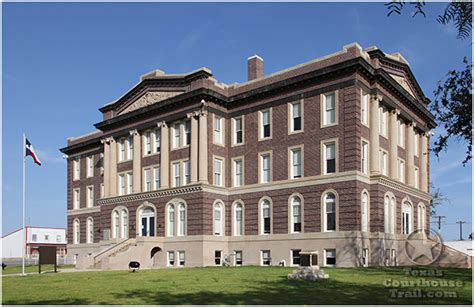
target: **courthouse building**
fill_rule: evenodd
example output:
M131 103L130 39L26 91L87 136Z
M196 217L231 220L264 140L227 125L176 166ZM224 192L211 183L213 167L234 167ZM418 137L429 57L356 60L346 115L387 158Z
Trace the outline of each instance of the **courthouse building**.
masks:
M214 79L210 69L202 68L183 74L169 74L156 70L142 76L137 84L122 96L100 108L104 119L95 125L97 131L69 139L62 152L68 155L67 182L68 252L76 256L78 268L127 268L129 261L139 261L143 267L162 267L230 265L299 265L302 261L302 254L311 255L313 264L338 267L411 264L402 250L402 241L414 230L428 228L430 207L429 180L429 132L435 125L433 116L427 109L428 102L404 57L400 53L388 54L375 47L364 49L355 43L343 47L341 51L268 75L264 75L264 60L256 55L248 58L248 82L225 84Z

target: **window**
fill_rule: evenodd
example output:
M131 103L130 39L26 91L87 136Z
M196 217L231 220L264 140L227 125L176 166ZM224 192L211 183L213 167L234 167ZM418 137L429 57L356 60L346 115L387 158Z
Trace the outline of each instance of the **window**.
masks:
M271 266L272 259L271 258L271 251L269 250L262 250L261 253L261 264L264 266Z
M290 149L291 161L290 179L294 179L301 178L302 176L302 152L301 148Z
M260 154L260 183L267 183L271 181L271 155L268 153L264 154Z
M61 242L61 235L57 235L56 238L56 242Z
M259 112L260 127L259 128L260 131L259 134L261 140L262 139L271 138L271 118L270 109L262 111Z
M324 231L335 231L336 229L336 198L334 193L330 192L329 192L325 194L323 198L324 202Z
M235 251L235 265L239 266L243 264L243 262L242 251Z
M414 173L414 187L418 189L419 187L419 169L416 167L415 166Z
M336 250L334 249L325 249L325 265L328 266L335 266L336 264Z
M214 115L214 143L217 144L223 144L223 118L217 115Z
M387 194L384 198L384 229L385 233L395 233L395 198L393 197L389 197Z
M184 142L184 146L192 144L191 143L191 122L192 121L188 120L184 122L184 135L185 137Z
M45 241L49 241L49 235L45 235L44 237Z
M145 169L144 172L144 191L147 192L151 191L151 169Z
M403 160L399 159L398 162L398 169L399 181L403 183L405 182L405 164Z
M186 209L184 204L179 204L178 208L178 213L179 217L178 222L178 236L184 236L186 232Z
M121 237L124 238L128 238L128 212L124 209L122 209L121 212Z
M158 166L153 168L154 178L154 184L153 189L156 190L160 188L160 167Z
M117 238L116 239L120 237L120 219L119 212L115 210L114 210L112 214L112 224L113 234L113 238Z
M398 122L398 145L404 148L405 146L405 131L406 133L405 125L400 119Z
M94 199L94 190L93 186L88 186L87 189L87 206L88 208L93 207Z
M80 227L79 220L77 219L75 219L73 223L73 230L74 228L73 237L73 244L79 244L80 242Z
M362 265L365 267L367 267L369 262L369 249L365 248L363 249L362 250Z
M125 195L125 174L120 174L119 177L119 195Z
M410 234L412 231L412 217L411 212L412 208L410 203L406 202L404 202L402 206L402 233L405 234Z
M73 209L79 209L80 207L80 190L78 189L74 189L73 192Z
M300 254L301 250L299 249L293 249L295 250L291 250L292 258L292 265L299 266L301 263L301 256Z
M223 186L223 181L222 177L223 171L223 163L222 159L214 158L214 185L219 186Z
M223 207L221 203L216 203L214 206L214 235L219 236L223 235Z
M94 158L93 156L89 156L91 157L87 157L86 163L87 167L87 177L93 177Z
M37 234L32 234L32 241L35 242L37 241Z
M302 206L300 197L296 196L291 198L291 210L290 214L291 218L291 232L293 233L297 233L301 232L302 228L302 215L301 217L302 210Z
M126 160L126 153L125 138L121 138L119 142L119 162Z
M190 161L183 161L184 177L184 185L186 185L190 184L191 180L191 176Z
M234 175L233 180L233 186L235 187L239 187L243 185L243 160L241 159L236 159L234 160L233 161L233 171Z
M369 212L368 207L369 201L369 197L367 192L363 192L362 194L361 201L361 231L363 232L367 232L368 230Z
M290 132L297 132L302 131L302 106L300 102L295 103L289 104L290 110Z
M92 218L88 218L87 220L86 231L87 234L86 239L86 243L93 243L94 239L93 225L93 221Z
M261 202L261 234L270 234L271 232L271 205L269 200L266 199Z
M127 173L127 184L128 182L127 189L127 194L132 194L133 192L133 174L134 173L131 172Z
M73 160L73 180L79 180L80 178L80 160L79 158L75 158L75 160Z
M234 206L234 234L235 236L239 236L243 235L243 207L241 203L236 203Z
M185 266L185 252L183 251L179 251L177 252L178 254L179 262L179 266Z
M388 171L387 162L387 152L383 151L384 150L379 150L379 158L380 168L381 174L387 176Z
M425 226L426 220L426 209L424 205L423 204L419 204L421 205L418 205L418 230L425 230L426 228L426 224Z
M175 255L174 251L168 251L167 254L167 266L174 266L175 262Z
M181 138L180 123L175 123L173 126L172 130L173 134L173 148L179 148L181 145Z
M181 184L181 169L180 162L174 162L173 165L173 187L179 187Z
M388 114L387 110L383 107L379 107L379 117L380 115L379 124L379 132L382 136L386 137L387 135L388 126L387 115Z
M367 142L363 141L362 140L361 157L361 170L364 174L368 174L368 160L369 146Z
M327 94L323 95L323 126L331 125L336 124L337 121L336 116L336 94L334 93L329 93L331 94Z
M168 213L167 211L168 221L168 229L167 233L170 237L175 235L175 208L173 204L170 204L168 207Z
M133 137L131 136L129 136L127 142L127 159L132 160L133 158L133 150L134 146Z
M233 143L234 145L238 145L243 143L243 117L233 118L233 132L234 130L233 139Z
M146 131L145 134L145 147L144 154L146 155L150 155L152 153L151 146L151 131Z
M215 265L220 266L222 263L222 251L216 250L215 253Z
M419 156L419 136L415 131L414 133L414 154L415 156Z
M324 174L336 173L336 143L334 142L329 142L331 143L326 143L323 145L324 163Z
M368 126L369 118L369 94L363 93L361 103L361 123L367 126Z
M161 129L159 128L155 130L155 147L156 153L159 153L161 150Z

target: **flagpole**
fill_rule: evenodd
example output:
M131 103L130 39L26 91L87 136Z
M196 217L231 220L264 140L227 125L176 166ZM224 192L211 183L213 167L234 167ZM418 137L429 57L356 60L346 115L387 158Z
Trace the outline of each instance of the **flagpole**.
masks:
M24 133L23 136L23 151L22 149L23 155L22 159L23 169L23 185L22 183L23 191L22 189L23 197L22 195L23 203L23 212L22 216L23 228L23 242L22 263L22 275L25 275L25 266L26 244L26 237L27 233L25 225L25 213L26 207L25 178L26 170L25 166L26 144L26 137Z

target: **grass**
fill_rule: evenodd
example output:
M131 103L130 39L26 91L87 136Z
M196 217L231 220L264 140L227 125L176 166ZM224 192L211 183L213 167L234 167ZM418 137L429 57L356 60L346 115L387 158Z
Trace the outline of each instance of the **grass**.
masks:
M471 304L471 277L472 271L467 269L442 269L443 277L421 277L407 276L405 268L370 268L346 269L340 268L324 269L331 277L327 280L313 282L297 280L287 280L286 276L293 268L273 267L255 267L249 266L229 268L219 267L144 270L134 273L124 271L83 272L4 277L3 282L3 304L267 304L271 305L288 304ZM454 281L462 284L457 287L448 287L422 288L446 295L446 290L457 297L421 298L400 298L392 297L391 288L385 286L386 280L399 281ZM412 291L413 287L397 288Z
M2 271L2 275L22 273L22 267L21 265L19 266L8 266ZM25 266L25 272L28 273L37 273L38 271L38 265L27 265L29 266ZM42 265L41 268L42 272L47 271L54 271L54 265ZM62 266L57 266L58 271L59 270L67 268L74 268L74 265L60 265Z

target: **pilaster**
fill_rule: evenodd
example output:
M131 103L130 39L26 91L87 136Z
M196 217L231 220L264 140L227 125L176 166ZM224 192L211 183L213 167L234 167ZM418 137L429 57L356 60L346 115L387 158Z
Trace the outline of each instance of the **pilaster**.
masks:
M160 176L161 174L160 183L162 188L169 188L169 175L170 171L169 156L169 128L166 122L162 121L157 124L158 127L161 128L161 138L160 161Z

